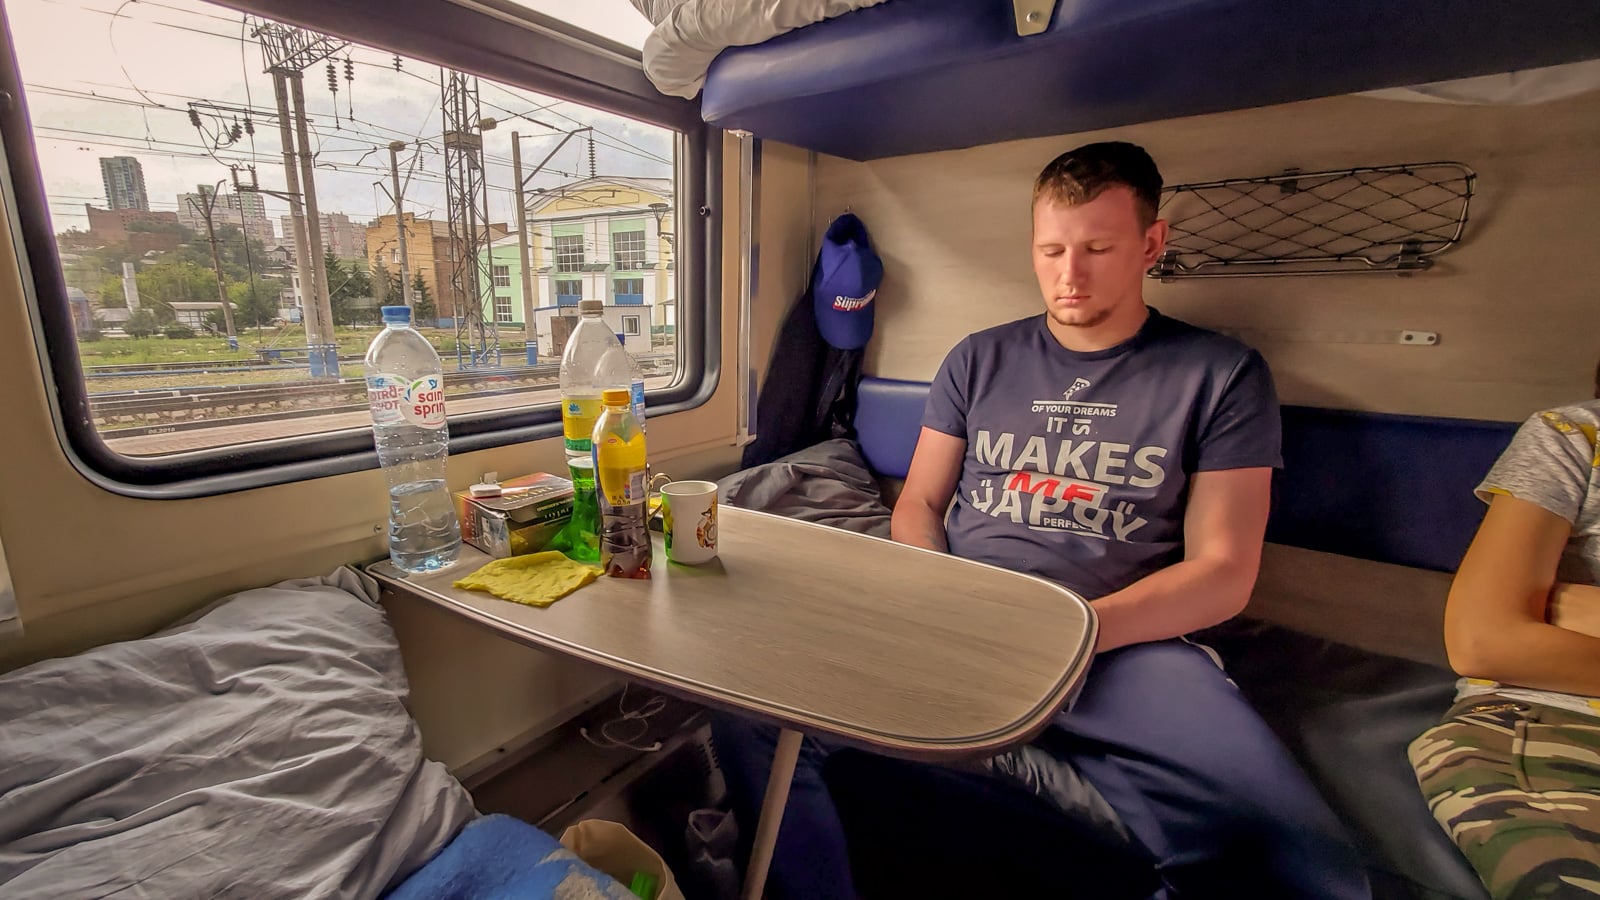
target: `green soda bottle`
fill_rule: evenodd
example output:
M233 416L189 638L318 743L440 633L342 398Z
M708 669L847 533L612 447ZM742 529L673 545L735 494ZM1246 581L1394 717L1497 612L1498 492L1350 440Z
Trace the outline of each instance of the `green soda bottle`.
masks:
M577 561L595 563L600 559L599 545L600 515L596 493L596 482L593 453L585 457L568 459L569 471L573 486L573 505L572 514L567 526L564 545L568 557Z
M598 505L600 513L600 564L607 576L626 578L649 578L652 550L647 524L646 485L646 446L645 435L632 408L632 392L627 389L608 389L602 392L603 409L596 423L592 441Z

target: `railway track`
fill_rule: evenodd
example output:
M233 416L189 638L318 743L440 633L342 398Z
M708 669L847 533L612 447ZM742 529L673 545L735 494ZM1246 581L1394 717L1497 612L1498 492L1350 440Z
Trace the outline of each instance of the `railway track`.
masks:
M99 432L120 437L208 427L222 422L235 423L366 410L365 380L358 378L344 378L334 382L190 387L103 392L89 395L91 416ZM559 363L444 373L448 399L456 399L509 393L558 384ZM656 354L638 357L648 376L670 371L675 362L674 354Z
M282 372L297 369L308 369L309 363L301 356L266 361L261 358L210 359L198 358L192 361L89 365L82 368L87 379L119 378L134 378L160 375L233 374L243 372ZM501 349L503 357L520 358L524 350L524 344L504 344ZM341 366L359 366L365 356L361 354L346 354L338 357ZM453 354L440 354L447 363L454 359Z

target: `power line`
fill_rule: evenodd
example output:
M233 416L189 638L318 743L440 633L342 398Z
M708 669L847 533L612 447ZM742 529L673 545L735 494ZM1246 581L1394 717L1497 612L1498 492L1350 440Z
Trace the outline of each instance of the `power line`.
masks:
M399 129L375 123L360 122L370 127L389 131L390 135L368 133L353 129L330 132L315 124L315 119L308 120L308 129L322 141L341 140L363 144L356 147L319 148L317 156L326 153L369 152L377 148L366 144L382 146L397 138L406 138L408 143L419 145L430 141L419 135L426 127L426 119L431 119L438 101L436 96L417 134L409 134ZM141 109L150 108L150 104L128 98L114 97L53 85L25 82L25 86L30 92L74 100L103 103ZM211 103L208 99L170 92L152 91L150 93L198 103ZM268 117L277 115L275 110L246 105L237 109ZM508 157L485 153L486 160L508 168L512 164ZM545 172L563 177L576 178L583 177L581 173L549 168ZM253 162L259 162L252 135L251 157ZM171 106L156 104L155 109L176 110ZM152 138L145 139L163 143L178 143ZM139 140L131 136L118 135L129 140ZM430 152L430 156L441 156L436 152ZM124 86L107 85L118 89Z
M121 59L120 53L116 45L115 30L116 23L122 16L122 11L131 3L137 0L123 0L108 22L107 37L113 56L129 85L149 102L156 105L154 100L145 95L133 81Z
M646 149L596 128L595 133L615 143L600 142L602 146L645 159L647 161L672 165L672 161L664 158ZM539 111L547 111L580 125L590 124L560 111L553 107L574 102L556 97L548 104L540 104L496 82L484 82L522 103L527 103L537 107ZM146 24L212 37L232 43L238 41L242 44L260 45L260 41L249 41L216 32L153 19L142 20ZM231 25L233 20L194 11L143 0L124 0L122 7L134 2L169 10L227 22ZM383 63L357 59L354 64L389 71L391 66ZM401 70L401 73L433 86L438 83L409 70ZM108 13L104 10L80 6L79 8L92 13L111 15L113 19L121 17L121 6L116 13ZM482 101L494 109L513 116L518 115L499 105ZM376 53L383 52L375 48L355 44L360 49ZM146 93L135 85L129 77L129 86L142 95ZM167 108L147 96L152 104L159 107ZM127 76L125 67L122 72Z

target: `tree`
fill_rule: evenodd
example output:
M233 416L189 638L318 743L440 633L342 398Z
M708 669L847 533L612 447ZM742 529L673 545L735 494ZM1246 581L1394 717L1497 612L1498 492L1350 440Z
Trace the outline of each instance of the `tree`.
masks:
M413 292L413 320L418 323L435 324L438 317L436 305L426 282L419 272L413 276L412 288Z
M147 308L142 307L131 313L123 328L128 335L135 338L145 338L154 335L160 329L160 324L154 312Z
M106 276L94 291L85 289L86 294L97 297L97 305L101 308L125 308L127 304L121 277L117 276Z
M387 305L403 305L403 292L399 275L387 267L380 257L375 259L371 269L369 279L371 294L380 306Z
M237 327L254 327L258 329L273 322L278 316L278 289L272 284L259 279L246 283L231 284L228 289L229 298L235 310L235 322Z
M380 256L375 257L369 271L369 281L371 285L374 297L380 305L392 305L390 298L390 285L393 279L387 267Z
M379 316L372 300L373 294L372 278L357 264L353 263L347 266L329 251L324 258L324 265L329 287L330 305L334 323L348 325L376 321Z
M174 302L217 302L217 281L209 266L203 267L187 261L169 262L165 260L144 267L136 276L142 306L152 307L159 321L168 322L175 320L170 304Z
M344 289L349 277L349 273L343 264L330 250L324 254L324 277L328 286L332 318L335 324L344 324L348 316L348 295ZM313 299L308 297L307 303L308 307Z

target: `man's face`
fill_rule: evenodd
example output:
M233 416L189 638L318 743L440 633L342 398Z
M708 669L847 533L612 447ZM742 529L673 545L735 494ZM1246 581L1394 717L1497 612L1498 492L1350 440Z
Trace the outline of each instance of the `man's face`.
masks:
M1166 223L1159 220L1147 229L1141 225L1133 190L1117 184L1086 203L1071 206L1043 197L1033 206L1033 264L1050 319L1059 327L1091 329L1120 317L1142 316L1141 286L1145 271L1160 257L1167 233Z

